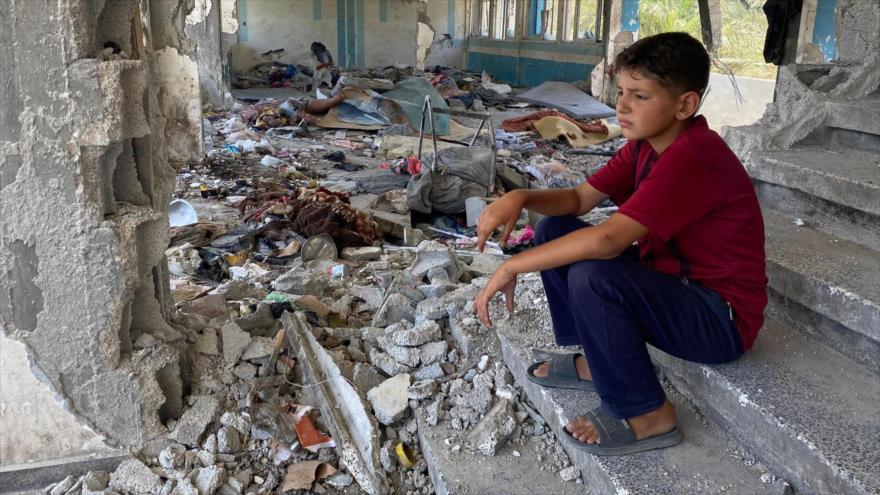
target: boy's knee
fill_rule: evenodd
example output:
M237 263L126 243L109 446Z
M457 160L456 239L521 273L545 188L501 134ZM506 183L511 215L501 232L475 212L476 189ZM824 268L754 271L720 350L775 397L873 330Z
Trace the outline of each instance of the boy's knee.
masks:
M545 217L539 221L535 228L534 240L536 244L543 244L565 235L572 231L572 222L576 217L568 215L564 216L551 216Z

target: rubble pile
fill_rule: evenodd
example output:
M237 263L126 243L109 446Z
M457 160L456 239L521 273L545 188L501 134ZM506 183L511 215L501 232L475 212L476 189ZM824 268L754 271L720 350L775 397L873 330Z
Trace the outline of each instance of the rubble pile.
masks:
M480 288L508 255L530 247L534 232L527 216L522 217L506 247L491 242L483 254L475 252L475 225L481 210L499 194L516 187L566 187L577 184L621 145L608 121L576 120L546 109L535 115L516 99L516 90L460 71L436 69L422 78L394 68L312 75L302 68L269 64L238 83L304 89L315 84L330 95L323 100L279 99L237 103L230 113L205 115L206 161L178 174L175 196L188 221L174 223L166 252L176 312L170 323L184 338L178 345L185 396L182 413L162 418L168 435L151 440L113 473L91 472L79 479L68 478L47 489L50 494L131 493L222 495L285 493L434 493L431 474L423 454L421 427L447 432L442 446L432 445L431 451L502 460L524 449L542 452L537 465L569 481L580 477L540 415L530 406L502 361L496 334L479 324L471 306ZM428 180L428 188L454 182L449 176L483 170L486 158L496 160L497 173L473 194L472 181L457 176L454 213L430 207L438 191L418 196L426 212L414 208L413 189ZM426 98L453 111L437 121L437 157L428 139L420 159L418 127L400 101L422 102ZM599 141L579 148L564 136L546 139L538 132L547 118L563 120ZM472 139L483 115L515 125L476 135L473 149L459 144ZM164 344L163 334L146 331L133 343L138 353ZM541 288L518 287L523 304L539 304ZM315 101L328 106L326 113L311 114ZM485 112L489 114L457 116L455 110ZM355 123L377 118L381 126ZM332 79L323 88L318 77Z

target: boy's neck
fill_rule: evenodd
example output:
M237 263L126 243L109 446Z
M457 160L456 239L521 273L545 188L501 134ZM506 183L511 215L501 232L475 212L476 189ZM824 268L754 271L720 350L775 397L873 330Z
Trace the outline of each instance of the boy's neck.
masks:
M662 154L675 140L682 132L689 127L695 117L691 117L684 120L677 120L668 128L662 133L647 139L647 140L657 154L658 155Z

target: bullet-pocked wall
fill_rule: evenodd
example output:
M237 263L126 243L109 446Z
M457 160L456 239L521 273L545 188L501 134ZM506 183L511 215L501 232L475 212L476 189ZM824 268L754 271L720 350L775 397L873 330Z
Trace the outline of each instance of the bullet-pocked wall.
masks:
M260 63L275 61L282 63L312 65L311 43L316 41L325 45L334 57L334 62L341 67L376 67L392 65L416 66L419 49L418 41L419 23L424 24L423 32L431 31L425 52L427 65L462 65L464 61L463 35L465 31L466 1L460 0L237 0L238 42L232 49L232 64L235 71L244 72Z
M548 80L573 81L589 79L590 73L603 56L603 47L596 32L598 28L596 0L472 0L468 6L469 10L467 53L467 68L473 71L486 71L497 80L521 86L533 86ZM634 13L621 19L622 30L637 30L637 0L624 0L624 5L634 4L636 8L623 11ZM635 20L635 27L630 21Z
M108 452L107 445L136 448L167 434L166 422L181 415L184 384L180 359L185 337L168 323L172 309L164 251L168 241L167 209L178 167L202 154L198 74L193 43L184 34L185 18L194 2L182 0L0 0L0 67L0 230L0 465L4 471L25 462Z

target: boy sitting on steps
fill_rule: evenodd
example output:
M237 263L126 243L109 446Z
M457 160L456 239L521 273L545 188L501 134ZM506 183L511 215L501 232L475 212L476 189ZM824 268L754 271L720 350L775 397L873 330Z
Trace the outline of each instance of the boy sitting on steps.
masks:
M574 388L599 393L603 406L573 420L565 428L564 440L596 455L619 455L675 445L681 439L674 410L656 377L646 343L679 358L702 363L721 363L735 360L751 347L762 324L767 301L763 220L753 187L740 161L697 112L708 83L710 60L701 43L685 33L664 33L637 41L617 56L614 65L619 77L616 112L628 143L601 169L576 189L513 190L485 209L478 222L478 249L498 226L505 225L501 243L505 243L524 207L548 216L537 225L537 247L508 259L492 276L473 304L480 321L490 327L488 303L500 291L511 312L517 274L540 270L558 345L582 345L583 354L561 356L529 367L529 379L546 387ZM594 227L578 219L609 197L620 209L604 222Z

